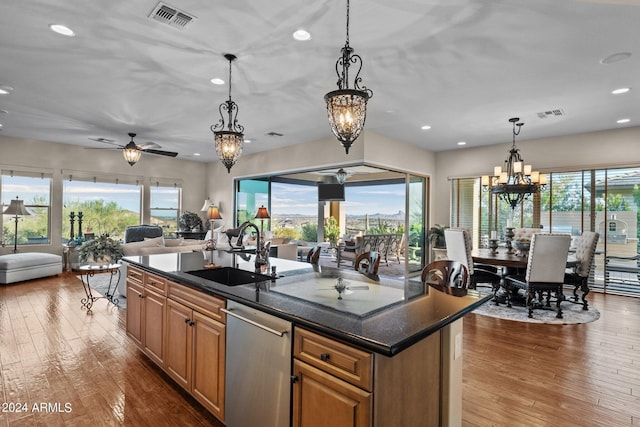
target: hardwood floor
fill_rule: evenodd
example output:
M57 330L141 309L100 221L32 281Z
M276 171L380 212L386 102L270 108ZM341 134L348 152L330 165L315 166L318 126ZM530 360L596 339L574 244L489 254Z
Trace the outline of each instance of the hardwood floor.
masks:
M185 425L218 427L222 425L159 370L130 342L124 331L125 314L102 299L94 304L92 315L80 309L80 299L84 294L79 280L72 274L64 274L56 277L0 287L0 405L0 426L60 426L113 425L144 426ZM471 314L464 318L463 426L640 426L640 299L592 293L589 304L601 311L601 319L590 324L566 326L528 324L507 321ZM15 404L26 404L26 411L17 412Z

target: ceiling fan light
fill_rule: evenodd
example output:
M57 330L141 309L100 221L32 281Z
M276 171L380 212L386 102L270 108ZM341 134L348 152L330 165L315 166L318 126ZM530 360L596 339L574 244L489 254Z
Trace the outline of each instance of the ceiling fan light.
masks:
M137 163L140 159L142 153L141 152L134 143L130 142L126 147L122 149L123 156L126 161L132 166Z

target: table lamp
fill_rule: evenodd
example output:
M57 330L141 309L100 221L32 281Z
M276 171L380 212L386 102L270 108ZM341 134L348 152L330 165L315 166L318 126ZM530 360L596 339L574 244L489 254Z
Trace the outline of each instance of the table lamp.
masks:
M263 230L264 220L266 219L270 219L270 216L267 209L263 204L258 210L255 216L256 219L260 219L261 221L261 235L263 235Z
M210 224L210 229L211 233L210 240L212 249L215 249L216 245L214 231L214 221L217 220L222 219L218 207L214 205L210 205L207 209L207 216L209 220Z
M5 215L10 215L14 216L15 225L14 244L14 248L13 253L17 253L17 243L18 223L19 217L24 216L28 216L32 214L25 208L23 200L19 200L17 196L16 199L12 199L9 206L5 210L3 213Z

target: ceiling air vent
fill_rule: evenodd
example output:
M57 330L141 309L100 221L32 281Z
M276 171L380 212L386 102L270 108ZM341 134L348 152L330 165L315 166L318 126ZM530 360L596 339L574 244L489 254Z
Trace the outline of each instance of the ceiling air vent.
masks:
M560 117L565 115L564 111L563 110L558 108L559 109L555 109L547 110L542 112L538 112L537 115L540 119L555 117Z
M281 133L275 132L272 131L265 134L268 136L275 137L281 137L284 135Z
M166 24L174 28L182 30L186 29L187 25L197 18L175 8L176 7L169 6L161 2L160 1L148 16L150 18Z

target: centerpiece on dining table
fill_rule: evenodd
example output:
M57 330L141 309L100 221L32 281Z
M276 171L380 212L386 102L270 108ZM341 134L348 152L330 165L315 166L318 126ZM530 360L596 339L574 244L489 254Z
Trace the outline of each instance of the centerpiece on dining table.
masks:
M530 239L522 239L518 240L514 240L512 241L512 245L516 250L516 256L527 257L530 249L531 241Z

